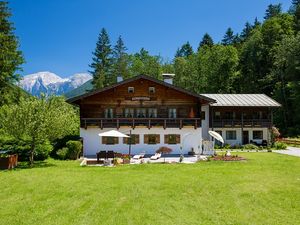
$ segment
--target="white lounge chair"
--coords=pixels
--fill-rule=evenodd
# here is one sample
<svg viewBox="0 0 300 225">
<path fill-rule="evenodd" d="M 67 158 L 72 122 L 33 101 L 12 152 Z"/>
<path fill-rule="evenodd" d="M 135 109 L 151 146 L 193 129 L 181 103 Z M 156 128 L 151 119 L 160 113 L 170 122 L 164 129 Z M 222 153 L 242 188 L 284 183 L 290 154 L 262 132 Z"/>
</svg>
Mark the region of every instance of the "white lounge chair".
<svg viewBox="0 0 300 225">
<path fill-rule="evenodd" d="M 144 158 L 145 154 L 145 152 L 142 152 L 138 154 L 133 156 L 133 159 L 139 159 Z"/>
<path fill-rule="evenodd" d="M 157 153 L 149 158 L 152 160 L 156 160 L 160 158 L 161 157 L 161 153 Z"/>
</svg>

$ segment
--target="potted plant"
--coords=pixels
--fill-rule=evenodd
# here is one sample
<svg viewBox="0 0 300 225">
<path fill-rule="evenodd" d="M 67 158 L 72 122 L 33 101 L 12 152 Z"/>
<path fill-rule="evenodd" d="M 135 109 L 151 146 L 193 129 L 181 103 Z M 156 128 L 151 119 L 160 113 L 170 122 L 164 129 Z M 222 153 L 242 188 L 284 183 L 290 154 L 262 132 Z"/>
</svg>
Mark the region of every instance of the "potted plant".
<svg viewBox="0 0 300 225">
<path fill-rule="evenodd" d="M 192 146 L 191 151 L 188 152 L 188 155 L 195 155 L 195 152 L 193 147 Z"/>
</svg>

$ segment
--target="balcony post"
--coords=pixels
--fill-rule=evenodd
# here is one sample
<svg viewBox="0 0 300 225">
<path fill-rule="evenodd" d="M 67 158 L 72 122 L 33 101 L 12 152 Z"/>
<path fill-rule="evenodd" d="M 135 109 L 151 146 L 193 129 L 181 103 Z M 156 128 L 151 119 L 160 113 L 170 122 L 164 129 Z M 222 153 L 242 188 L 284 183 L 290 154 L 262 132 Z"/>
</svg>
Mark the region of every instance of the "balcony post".
<svg viewBox="0 0 300 225">
<path fill-rule="evenodd" d="M 120 126 L 119 125 L 119 119 L 117 119 L 117 129 L 118 131 Z"/>
<path fill-rule="evenodd" d="M 180 121 L 179 129 L 182 129 L 183 125 L 182 120 L 181 118 Z"/>
<path fill-rule="evenodd" d="M 135 120 L 133 118 L 132 123 L 132 128 L 135 129 Z"/>
<path fill-rule="evenodd" d="M 150 131 L 151 125 L 151 119 L 149 119 L 148 122 L 148 128 Z"/>
<path fill-rule="evenodd" d="M 85 125 L 84 128 L 87 129 L 87 127 L 86 118 L 84 121 Z"/>
<path fill-rule="evenodd" d="M 194 123 L 195 121 L 194 125 L 194 129 L 197 129 L 197 119 L 195 119 Z"/>
<path fill-rule="evenodd" d="M 244 123 L 243 116 L 243 112 L 241 112 L 241 140 L 242 138 L 241 142 L 242 142 L 241 144 L 243 145 L 243 130 Z"/>
<path fill-rule="evenodd" d="M 164 124 L 163 128 L 166 129 L 166 119 L 164 119 Z"/>
</svg>

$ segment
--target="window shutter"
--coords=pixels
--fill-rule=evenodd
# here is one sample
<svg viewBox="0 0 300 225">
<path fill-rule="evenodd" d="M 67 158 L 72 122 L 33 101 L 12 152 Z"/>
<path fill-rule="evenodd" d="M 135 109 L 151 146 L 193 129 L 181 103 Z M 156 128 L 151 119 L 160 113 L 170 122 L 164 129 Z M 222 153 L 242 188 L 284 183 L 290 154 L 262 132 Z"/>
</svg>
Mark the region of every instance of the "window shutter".
<svg viewBox="0 0 300 225">
<path fill-rule="evenodd" d="M 169 137 L 168 139 L 169 135 L 164 135 L 164 144 L 168 144 L 169 142 Z"/>
<path fill-rule="evenodd" d="M 176 137 L 176 143 L 179 144 L 180 144 L 180 134 L 177 134 Z"/>
<path fill-rule="evenodd" d="M 135 135 L 135 144 L 139 144 L 139 135 Z"/>
<path fill-rule="evenodd" d="M 123 140 L 123 144 L 128 144 L 129 143 L 128 138 L 125 138 L 124 136 Z"/>
<path fill-rule="evenodd" d="M 160 142 L 160 135 L 156 135 L 156 143 L 159 144 Z"/>
<path fill-rule="evenodd" d="M 106 144 L 107 142 L 107 141 L 106 137 L 102 137 L 102 144 Z"/>
<path fill-rule="evenodd" d="M 147 144 L 148 144 L 149 140 L 149 136 L 150 135 L 146 134 L 144 136 L 144 143 Z"/>
</svg>

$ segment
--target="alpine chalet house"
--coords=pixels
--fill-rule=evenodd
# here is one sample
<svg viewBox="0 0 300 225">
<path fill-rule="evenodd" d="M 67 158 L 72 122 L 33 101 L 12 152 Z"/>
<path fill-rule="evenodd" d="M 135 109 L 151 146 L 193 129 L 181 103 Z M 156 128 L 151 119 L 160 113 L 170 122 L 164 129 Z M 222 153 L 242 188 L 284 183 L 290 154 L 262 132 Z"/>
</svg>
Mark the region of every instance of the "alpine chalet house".
<svg viewBox="0 0 300 225">
<path fill-rule="evenodd" d="M 255 94 L 240 95 L 196 94 L 184 89 L 174 86 L 172 82 L 174 74 L 163 74 L 164 82 L 145 75 L 137 76 L 123 81 L 120 76 L 117 83 L 109 87 L 85 93 L 68 99 L 67 102 L 80 106 L 80 135 L 83 139 L 84 156 L 94 156 L 101 150 L 111 150 L 122 153 L 128 153 L 128 146 L 131 141 L 131 154 L 137 154 L 143 150 L 148 154 L 153 154 L 160 146 L 166 146 L 172 149 L 174 154 L 193 152 L 202 153 L 202 140 L 209 140 L 208 130 L 214 130 L 222 135 L 226 143 L 233 144 L 244 144 L 254 141 L 259 144 L 270 141 L 270 129 L 272 125 L 272 109 L 281 105 L 265 95 Z M 101 137 L 97 134 L 111 130 L 117 130 L 132 137 L 130 141 L 126 138 Z"/>
</svg>

